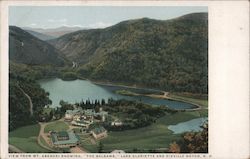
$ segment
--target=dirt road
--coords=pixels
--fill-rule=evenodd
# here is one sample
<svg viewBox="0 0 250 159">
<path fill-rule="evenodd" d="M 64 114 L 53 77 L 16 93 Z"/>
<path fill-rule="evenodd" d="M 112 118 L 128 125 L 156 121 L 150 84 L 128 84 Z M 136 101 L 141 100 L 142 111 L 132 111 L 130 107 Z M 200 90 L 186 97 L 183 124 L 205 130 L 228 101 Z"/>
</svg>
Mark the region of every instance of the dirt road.
<svg viewBox="0 0 250 159">
<path fill-rule="evenodd" d="M 12 152 L 19 153 L 23 153 L 23 151 L 18 148 L 14 146 L 9 144 L 9 151 Z"/>
<path fill-rule="evenodd" d="M 48 145 L 50 145 L 50 139 L 46 136 L 49 134 L 44 133 L 44 130 L 45 126 L 49 124 L 50 123 L 43 123 L 39 122 L 40 128 L 39 136 L 37 138 L 38 144 L 44 148 L 53 152 L 56 151 L 51 148 L 43 144 L 42 143 L 40 139 L 41 138 L 43 138 Z"/>
<path fill-rule="evenodd" d="M 18 87 L 27 98 L 28 99 L 30 108 L 29 108 L 31 116 L 33 115 L 33 104 L 31 99 L 29 95 L 26 93 L 25 92 L 19 85 Z"/>
<path fill-rule="evenodd" d="M 78 146 L 71 148 L 70 151 L 72 153 L 87 153 L 87 151 L 82 148 Z"/>
</svg>

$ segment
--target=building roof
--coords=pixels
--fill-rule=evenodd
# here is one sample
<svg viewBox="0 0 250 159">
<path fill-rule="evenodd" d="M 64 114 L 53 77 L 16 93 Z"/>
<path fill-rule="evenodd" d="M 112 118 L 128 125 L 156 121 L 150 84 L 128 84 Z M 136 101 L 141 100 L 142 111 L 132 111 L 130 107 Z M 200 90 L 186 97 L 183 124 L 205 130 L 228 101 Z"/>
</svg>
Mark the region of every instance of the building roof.
<svg viewBox="0 0 250 159">
<path fill-rule="evenodd" d="M 100 134 L 106 131 L 106 129 L 104 127 L 100 126 L 99 127 L 95 127 L 94 129 L 91 130 L 96 134 Z"/>
<path fill-rule="evenodd" d="M 63 132 L 52 133 L 51 136 L 52 141 L 54 145 L 58 145 L 69 144 L 75 144 L 80 140 L 78 136 L 74 133 L 71 131 L 67 132 L 65 131 L 62 133 Z M 68 140 L 58 140 L 58 136 L 62 134 L 61 133 L 64 134 L 66 133 L 64 132 L 66 132 L 69 138 Z"/>
<path fill-rule="evenodd" d="M 66 114 L 73 115 L 78 114 L 76 113 L 81 113 L 82 112 L 82 108 L 80 107 L 77 108 L 72 110 L 66 110 Z"/>
<path fill-rule="evenodd" d="M 90 123 L 84 120 L 79 120 L 81 121 L 74 121 L 77 123 L 84 124 L 88 124 Z"/>
<path fill-rule="evenodd" d="M 65 131 L 61 131 L 57 133 L 57 136 L 60 137 L 69 137 L 68 133 Z"/>
</svg>

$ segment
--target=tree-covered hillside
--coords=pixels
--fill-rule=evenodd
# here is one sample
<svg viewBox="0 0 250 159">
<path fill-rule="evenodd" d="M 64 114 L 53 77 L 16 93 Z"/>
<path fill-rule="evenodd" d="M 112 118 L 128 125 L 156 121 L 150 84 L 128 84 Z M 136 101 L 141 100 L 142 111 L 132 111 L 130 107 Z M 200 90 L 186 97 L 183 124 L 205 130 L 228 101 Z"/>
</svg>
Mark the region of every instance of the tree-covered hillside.
<svg viewBox="0 0 250 159">
<path fill-rule="evenodd" d="M 48 41 L 63 53 L 67 57 L 71 60 L 79 63 L 78 73 L 85 77 L 100 80 L 105 80 L 113 82 L 120 82 L 158 88 L 163 90 L 179 92 L 208 93 L 208 24 L 207 13 L 195 13 L 174 19 L 162 21 L 145 18 L 125 21 L 104 29 L 98 29 L 78 31 L 73 33 L 67 34 L 59 38 Z"/>
<path fill-rule="evenodd" d="M 59 54 L 58 50 L 46 42 L 39 39 L 29 33 L 25 31 L 20 28 L 14 26 L 10 26 L 9 29 L 9 46 L 10 44 L 9 51 L 9 58 L 10 60 L 18 63 L 22 63 L 32 65 L 41 65 L 48 64 L 56 66 L 63 66 L 65 62 L 65 60 L 61 54 Z"/>
<path fill-rule="evenodd" d="M 14 73 L 10 73 L 9 79 L 9 129 L 12 130 L 18 127 L 19 127 L 33 123 L 35 123 L 38 119 L 43 109 L 43 107 L 51 102 L 48 97 L 50 95 L 44 91 L 36 82 L 26 77 L 18 75 Z M 31 114 L 30 108 L 30 104 L 29 97 L 30 97 L 32 104 L 32 112 Z"/>
</svg>

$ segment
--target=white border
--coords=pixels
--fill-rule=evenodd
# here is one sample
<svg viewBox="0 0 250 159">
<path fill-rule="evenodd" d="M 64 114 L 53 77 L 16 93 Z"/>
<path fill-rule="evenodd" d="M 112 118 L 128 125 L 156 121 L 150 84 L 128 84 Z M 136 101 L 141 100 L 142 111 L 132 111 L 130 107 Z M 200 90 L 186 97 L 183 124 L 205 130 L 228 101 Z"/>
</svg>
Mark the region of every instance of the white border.
<svg viewBox="0 0 250 159">
<path fill-rule="evenodd" d="M 1 4 L 1 152 L 2 158 L 8 158 L 8 135 L 7 131 L 8 125 L 8 40 L 8 6 L 13 5 L 18 5 L 22 6 L 27 5 L 31 6 L 40 5 L 45 6 L 49 5 L 60 6 L 74 6 L 78 5 L 89 6 L 162 6 L 208 6 L 209 11 L 209 154 L 204 157 L 215 158 L 246 158 L 250 157 L 249 152 L 249 99 L 249 14 L 249 1 L 2 1 Z M 204 156 L 188 154 L 184 157 L 180 155 L 166 154 L 165 156 L 157 158 L 199 158 Z M 131 156 L 121 156 L 119 153 L 114 155 L 118 158 L 130 158 L 134 155 L 140 158 L 139 154 L 125 154 Z M 85 155 L 83 154 L 79 157 L 90 158 L 95 158 L 97 154 L 91 154 Z M 150 156 L 141 158 L 151 158 L 156 157 L 149 153 Z M 59 154 L 54 154 L 58 158 L 64 157 Z M 18 156 L 21 158 L 29 158 L 29 156 Z M 47 158 L 42 156 L 44 154 L 37 154 L 42 158 Z M 34 154 L 27 154 L 32 157 Z M 101 156 L 108 159 L 108 156 Z"/>
</svg>

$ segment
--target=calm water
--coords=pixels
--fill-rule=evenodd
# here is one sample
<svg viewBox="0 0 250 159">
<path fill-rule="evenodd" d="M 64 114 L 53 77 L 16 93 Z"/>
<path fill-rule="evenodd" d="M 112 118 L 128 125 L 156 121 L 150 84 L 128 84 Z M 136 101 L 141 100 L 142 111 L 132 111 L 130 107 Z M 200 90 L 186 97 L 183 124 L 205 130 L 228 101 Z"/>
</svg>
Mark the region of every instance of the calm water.
<svg viewBox="0 0 250 159">
<path fill-rule="evenodd" d="M 138 89 L 128 88 L 117 86 L 104 86 L 95 84 L 90 81 L 86 80 L 84 80 L 64 81 L 60 79 L 56 78 L 52 78 L 54 79 L 50 79 L 42 80 L 38 81 L 42 88 L 43 88 L 48 92 L 50 93 L 50 96 L 49 96 L 52 101 L 52 106 L 55 107 L 59 106 L 60 99 L 71 103 L 81 102 L 79 101 L 83 100 L 84 101 L 88 99 L 93 100 L 98 100 L 105 99 L 106 101 L 110 98 L 117 99 L 121 99 L 134 100 L 141 101 L 148 104 L 156 105 L 165 105 L 171 108 L 180 109 L 187 109 L 194 108 L 195 106 L 191 104 L 187 103 L 169 100 L 162 99 L 158 99 L 142 96 L 130 96 L 120 95 L 115 93 L 116 90 L 128 90 L 136 92 L 140 92 L 147 91 L 146 92 L 150 91 L 154 92 L 154 90 L 142 89 Z"/>
<path fill-rule="evenodd" d="M 172 125 L 168 126 L 168 129 L 172 130 L 175 133 L 173 134 L 178 134 L 189 131 L 200 131 L 203 129 L 199 126 L 201 126 L 206 122 L 208 118 L 206 117 L 204 118 L 200 118 L 194 119 L 184 122 L 179 123 L 176 125 Z"/>
</svg>

